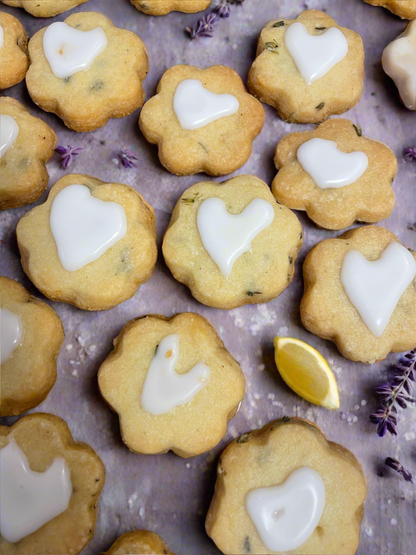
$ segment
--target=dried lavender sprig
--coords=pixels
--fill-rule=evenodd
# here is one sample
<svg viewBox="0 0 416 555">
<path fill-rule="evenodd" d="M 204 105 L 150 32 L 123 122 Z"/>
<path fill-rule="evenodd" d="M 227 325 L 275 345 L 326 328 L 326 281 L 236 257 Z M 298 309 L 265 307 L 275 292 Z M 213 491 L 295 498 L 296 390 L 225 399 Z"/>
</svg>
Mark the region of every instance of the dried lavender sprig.
<svg viewBox="0 0 416 555">
<path fill-rule="evenodd" d="M 413 483 L 413 477 L 411 473 L 396 459 L 395 458 L 387 457 L 384 464 L 391 468 L 398 473 L 403 476 L 404 480 L 408 482 Z"/>
<path fill-rule="evenodd" d="M 129 149 L 122 149 L 118 155 L 118 157 L 123 167 L 128 168 L 138 167 L 137 166 L 136 161 L 138 160 L 137 156 L 134 152 Z"/>
<path fill-rule="evenodd" d="M 409 162 L 416 161 L 416 147 L 409 147 L 403 149 L 403 157 L 406 162 Z"/>
<path fill-rule="evenodd" d="M 213 33 L 215 23 L 219 20 L 219 16 L 216 12 L 211 12 L 205 16 L 193 27 L 187 27 L 186 30 L 189 33 L 192 40 L 197 38 L 204 37 L 212 37 L 212 31 Z"/>
<path fill-rule="evenodd" d="M 231 13 L 231 9 L 229 0 L 220 0 L 218 5 L 214 7 L 214 11 L 218 14 L 220 18 L 227 18 L 229 17 Z"/>
<path fill-rule="evenodd" d="M 75 157 L 79 155 L 84 148 L 82 147 L 73 147 L 69 145 L 66 147 L 58 145 L 55 150 L 61 157 L 61 164 L 63 169 L 66 170 Z"/>
</svg>

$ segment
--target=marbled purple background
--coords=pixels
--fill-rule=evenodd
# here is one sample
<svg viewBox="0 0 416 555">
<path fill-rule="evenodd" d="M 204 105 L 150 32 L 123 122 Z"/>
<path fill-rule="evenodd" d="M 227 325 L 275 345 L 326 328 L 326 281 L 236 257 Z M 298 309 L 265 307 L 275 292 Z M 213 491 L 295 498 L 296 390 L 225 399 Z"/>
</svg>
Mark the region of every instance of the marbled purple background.
<svg viewBox="0 0 416 555">
<path fill-rule="evenodd" d="M 96 534 L 83 554 L 92 555 L 107 549 L 120 534 L 137 527 L 158 531 L 177 555 L 212 555 L 220 553 L 204 532 L 204 520 L 213 492 L 217 456 L 233 437 L 285 415 L 296 415 L 314 421 L 331 439 L 351 449 L 363 464 L 370 487 L 362 529 L 359 555 L 414 555 L 416 542 L 416 486 L 407 483 L 383 466 L 385 456 L 396 456 L 416 474 L 416 409 L 409 409 L 399 415 L 399 436 L 379 439 L 368 417 L 375 407 L 374 386 L 385 378 L 387 366 L 395 360 L 395 356 L 372 366 L 352 363 L 340 356 L 333 345 L 309 334 L 299 322 L 299 304 L 302 293 L 301 265 L 311 245 L 337 234 L 316 228 L 303 213 L 298 213 L 305 230 L 305 243 L 296 264 L 296 279 L 278 299 L 265 305 L 248 306 L 229 311 L 210 309 L 196 302 L 185 287 L 173 279 L 160 256 L 154 276 L 130 300 L 105 313 L 86 313 L 68 305 L 51 303 L 64 322 L 66 338 L 58 363 L 58 382 L 47 399 L 37 410 L 57 414 L 67 421 L 76 439 L 90 443 L 103 460 L 107 471 L 106 484 L 100 501 Z M 247 380 L 247 392 L 239 414 L 231 421 L 226 439 L 214 451 L 188 461 L 173 455 L 143 456 L 130 453 L 121 442 L 117 417 L 108 408 L 98 393 L 96 373 L 121 328 L 131 318 L 151 313 L 171 314 L 193 310 L 208 318 L 242 366 Z M 366 78 L 363 99 L 345 116 L 362 125 L 365 134 L 388 144 L 399 158 L 399 170 L 394 186 L 397 197 L 393 215 L 382 224 L 393 231 L 408 246 L 416 248 L 416 163 L 404 163 L 400 157 L 404 146 L 416 143 L 416 115 L 401 107 L 396 90 L 379 65 L 383 48 L 404 29 L 405 23 L 381 8 L 374 8 L 358 0 L 245 0 L 243 7 L 233 7 L 231 17 L 218 23 L 214 37 L 191 42 L 182 30 L 201 16 L 175 13 L 158 19 L 140 14 L 127 0 L 91 0 L 75 11 L 98 10 L 110 17 L 116 25 L 136 32 L 145 41 L 150 57 L 150 73 L 145 82 L 147 97 L 153 95 L 159 79 L 168 67 L 181 63 L 207 67 L 213 64 L 228 64 L 245 79 L 254 56 L 257 38 L 263 26 L 271 19 L 296 16 L 307 7 L 325 10 L 341 24 L 362 34 L 366 51 Z M 137 127 L 138 112 L 87 135 L 68 131 L 58 118 L 35 108 L 23 83 L 5 92 L 23 102 L 32 112 L 46 120 L 57 132 L 60 144 L 80 145 L 86 148 L 69 170 L 89 174 L 106 181 L 126 183 L 134 187 L 152 204 L 156 212 L 159 246 L 174 205 L 184 189 L 208 176 L 176 177 L 161 168 L 155 147 L 145 141 Z M 341 410 L 332 412 L 307 403 L 290 391 L 278 376 L 273 360 L 273 337 L 278 334 L 297 337 L 314 345 L 327 357 L 337 377 L 341 398 Z M 273 155 L 276 144 L 286 133 L 310 127 L 283 123 L 272 108 L 265 106 L 266 122 L 248 163 L 235 174 L 253 174 L 270 183 L 274 176 Z M 18 280 L 31 292 L 40 296 L 21 270 L 15 236 L 15 225 L 29 207 L 0 214 L 1 252 L 1 274 Z M 21 10 L 1 7 L 21 20 L 30 35 L 50 22 L 64 19 L 67 13 L 50 20 L 36 20 Z M 138 169 L 121 169 L 112 162 L 121 146 L 133 149 L 138 155 Z M 50 186 L 65 174 L 56 157 L 49 164 Z"/>
</svg>

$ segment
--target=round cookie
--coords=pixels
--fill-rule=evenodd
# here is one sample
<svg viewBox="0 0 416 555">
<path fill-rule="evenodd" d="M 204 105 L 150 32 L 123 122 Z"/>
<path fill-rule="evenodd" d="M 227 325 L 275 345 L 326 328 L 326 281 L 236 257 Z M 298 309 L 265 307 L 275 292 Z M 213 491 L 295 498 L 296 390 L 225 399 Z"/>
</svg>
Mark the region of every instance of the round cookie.
<svg viewBox="0 0 416 555">
<path fill-rule="evenodd" d="M 91 12 L 80 12 L 72 15 L 63 22 L 57 22 L 37 32 L 29 41 L 29 53 L 31 64 L 26 79 L 28 90 L 33 101 L 43 110 L 57 114 L 70 129 L 81 132 L 92 131 L 105 125 L 110 118 L 119 118 L 127 116 L 143 105 L 144 99 L 143 83 L 148 71 L 148 58 L 145 46 L 138 36 L 133 32 L 115 27 L 109 19 L 101 13 Z M 68 49 L 71 54 L 65 56 Z"/>
<path fill-rule="evenodd" d="M 124 534 L 120 536 L 105 555 L 146 555 L 150 554 L 157 555 L 174 555 L 169 549 L 165 542 L 155 533 L 145 530 L 136 530 Z"/>
<path fill-rule="evenodd" d="M 0 0 L 5 4 L 14 7 L 22 8 L 33 16 L 42 18 L 47 17 L 52 17 L 69 10 L 88 1 L 89 0 L 42 0 L 38 1 L 30 0 Z"/>
<path fill-rule="evenodd" d="M 360 464 L 351 452 L 342 446 L 328 441 L 318 427 L 305 420 L 286 417 L 268 424 L 261 429 L 243 435 L 231 443 L 222 454 L 218 463 L 215 493 L 206 519 L 206 531 L 224 554 L 257 554 L 290 553 L 296 555 L 354 555 L 358 547 L 361 523 L 367 491 L 366 479 Z"/>
<path fill-rule="evenodd" d="M 365 2 L 374 6 L 382 6 L 386 8 L 396 15 L 403 19 L 407 19 L 412 20 L 416 19 L 416 0 L 364 0 Z"/>
<path fill-rule="evenodd" d="M 29 66 L 29 60 L 27 54 L 27 44 L 28 40 L 26 32 L 23 26 L 17 18 L 5 12 L 0 12 L 0 89 L 6 89 L 20 83 L 24 78 Z"/>
<path fill-rule="evenodd" d="M 84 310 L 105 310 L 113 307 L 132 297 L 139 286 L 150 278 L 156 263 L 157 255 L 155 219 L 152 207 L 132 188 L 123 184 L 106 183 L 90 176 L 71 174 L 63 177 L 53 186 L 45 203 L 29 211 L 18 223 L 16 233 L 24 271 L 39 290 L 51 300 L 70 303 Z"/>
<path fill-rule="evenodd" d="M 60 319 L 54 310 L 45 303 L 32 296 L 18 283 L 13 280 L 0 276 L 0 292 L 1 362 L 1 393 L 0 416 L 15 416 L 37 406 L 45 399 L 55 383 L 57 375 L 56 363 L 58 355 L 64 339 L 64 330 Z"/>
<path fill-rule="evenodd" d="M 392 184 L 397 170 L 397 160 L 394 154 L 386 145 L 363 136 L 361 128 L 350 121 L 345 119 L 334 118 L 318 126 L 315 130 L 288 134 L 277 145 L 275 156 L 275 163 L 278 173 L 272 184 L 272 191 L 277 201 L 295 210 L 305 210 L 310 218 L 321 228 L 339 230 L 350 226 L 356 220 L 368 223 L 378 222 L 391 214 L 395 200 Z"/>
<path fill-rule="evenodd" d="M 296 216 L 285 206 L 277 204 L 266 183 L 253 176 L 238 176 L 222 183 L 204 182 L 193 185 L 182 194 L 172 214 L 172 218 L 163 240 L 163 253 L 165 261 L 175 278 L 189 287 L 193 296 L 200 302 L 208 306 L 225 309 L 230 309 L 246 304 L 268 302 L 282 293 L 293 279 L 297 254 L 302 244 L 303 236 L 302 228 Z"/>
<path fill-rule="evenodd" d="M 15 99 L 8 97 L 0 97 L 0 123 L 4 132 L 7 127 L 8 134 L 0 139 L 0 165 L 1 169 L 0 192 L 0 211 L 20 207 L 31 203 L 38 199 L 46 189 L 49 179 L 46 163 L 50 160 L 54 153 L 57 142 L 56 134 L 47 124 L 40 119 L 33 116 Z"/>
<path fill-rule="evenodd" d="M 140 11 L 148 15 L 158 16 L 167 14 L 173 11 L 178 11 L 186 13 L 194 13 L 205 10 L 210 4 L 212 0 L 130 0 L 133 5 Z"/>
<path fill-rule="evenodd" d="M 391 352 L 400 352 L 412 349 L 416 344 L 416 253 L 402 246 L 392 231 L 376 226 L 367 226 L 349 231 L 337 238 L 324 240 L 311 249 L 306 258 L 303 267 L 305 290 L 300 309 L 302 323 L 311 333 L 334 342 L 343 356 L 351 360 L 370 364 L 383 359 Z"/>
<path fill-rule="evenodd" d="M 55 415 L 39 413 L 23 417 L 11 427 L 0 426 L 0 471 L 2 495 L 0 518 L 1 527 L 0 548 L 2 555 L 78 555 L 94 535 L 98 503 L 105 479 L 105 469 L 100 459 L 89 445 L 75 442 L 66 423 Z"/>
<path fill-rule="evenodd" d="M 288 122 L 307 123 L 320 123 L 335 114 L 341 114 L 352 108 L 359 100 L 362 94 L 364 77 L 364 50 L 361 37 L 352 30 L 341 27 L 326 13 L 316 10 L 308 10 L 301 13 L 296 20 L 280 19 L 269 22 L 260 34 L 257 50 L 257 57 L 250 69 L 248 80 L 248 89 L 260 100 L 274 107 L 282 118 Z"/>
<path fill-rule="evenodd" d="M 180 65 L 172 67 L 165 72 L 157 88 L 157 94 L 146 103 L 140 114 L 140 128 L 148 141 L 159 146 L 159 160 L 169 172 L 179 175 L 187 175 L 203 172 L 217 176 L 232 173 L 246 163 L 251 153 L 253 141 L 261 131 L 264 121 L 264 111 L 260 103 L 248 93 L 239 75 L 232 69 L 226 66 L 213 66 L 204 70 L 191 66 Z"/>
<path fill-rule="evenodd" d="M 119 416 L 121 433 L 124 442 L 132 452 L 147 454 L 161 454 L 170 450 L 182 457 L 192 457 L 208 451 L 216 446 L 226 434 L 228 421 L 235 415 L 244 396 L 245 378 L 238 363 L 229 353 L 214 329 L 207 320 L 198 314 L 184 313 L 170 318 L 154 315 L 136 319 L 126 324 L 114 343 L 114 349 L 100 367 L 98 375 L 98 384 L 103 398 Z"/>
</svg>

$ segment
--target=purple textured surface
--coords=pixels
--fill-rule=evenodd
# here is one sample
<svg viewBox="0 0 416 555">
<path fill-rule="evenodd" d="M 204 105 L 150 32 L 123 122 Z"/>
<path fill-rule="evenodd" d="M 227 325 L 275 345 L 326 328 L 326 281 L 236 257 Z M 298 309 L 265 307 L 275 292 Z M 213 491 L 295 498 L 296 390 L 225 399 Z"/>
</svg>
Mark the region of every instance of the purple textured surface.
<svg viewBox="0 0 416 555">
<path fill-rule="evenodd" d="M 399 414 L 398 438 L 378 438 L 368 418 L 375 406 L 373 387 L 385 378 L 387 367 L 397 356 L 371 366 L 350 362 L 340 356 L 333 345 L 309 334 L 300 324 L 299 307 L 302 291 L 301 265 L 309 248 L 321 240 L 338 234 L 316 228 L 303 213 L 298 213 L 305 231 L 305 242 L 296 264 L 296 276 L 290 287 L 274 302 L 224 311 L 204 307 L 193 299 L 186 288 L 173 279 L 160 256 L 154 276 L 130 300 L 105 313 L 86 313 L 64 304 L 50 303 L 62 318 L 67 336 L 58 363 L 58 382 L 45 402 L 35 410 L 54 413 L 66 419 L 76 439 L 90 443 L 103 460 L 107 471 L 106 484 L 100 500 L 96 533 L 83 555 L 93 555 L 107 549 L 121 533 L 138 527 L 158 531 L 177 555 L 212 555 L 220 553 L 204 532 L 204 521 L 213 491 L 217 456 L 233 437 L 285 415 L 296 415 L 316 423 L 331 440 L 341 443 L 354 452 L 364 467 L 370 487 L 361 534 L 360 555 L 413 555 L 416 542 L 416 488 L 383 466 L 385 456 L 397 456 L 407 468 L 416 472 L 416 410 L 411 408 Z M 212 452 L 187 461 L 173 455 L 143 456 L 130 453 L 121 441 L 117 416 L 111 412 L 99 395 L 96 377 L 98 368 L 111 349 L 113 339 L 129 319 L 151 313 L 171 314 L 192 310 L 205 316 L 216 328 L 230 351 L 241 364 L 247 379 L 246 395 L 239 414 L 231 421 L 226 439 Z M 231 17 L 218 23 L 213 38 L 191 42 L 182 30 L 197 21 L 201 15 L 172 14 L 158 19 L 139 13 L 127 0 L 92 0 L 73 11 L 100 10 L 117 25 L 135 31 L 145 42 L 150 56 L 150 72 L 144 86 L 149 99 L 165 69 L 180 63 L 206 67 L 215 64 L 228 64 L 245 79 L 254 56 L 257 38 L 263 26 L 271 19 L 295 17 L 306 8 L 324 9 L 341 24 L 362 34 L 366 51 L 366 78 L 363 99 L 345 116 L 362 125 L 365 135 L 386 142 L 399 158 L 399 170 L 394 186 L 397 197 L 393 215 L 381 224 L 394 232 L 408 247 L 416 248 L 416 163 L 404 163 L 401 158 L 402 148 L 416 143 L 416 114 L 402 108 L 395 87 L 381 70 L 380 59 L 383 48 L 404 29 L 405 23 L 381 8 L 372 7 L 359 0 L 246 0 L 242 7 L 233 7 Z M 21 101 L 31 112 L 47 121 L 56 131 L 61 145 L 81 146 L 85 149 L 71 166 L 69 171 L 90 174 L 108 182 L 123 182 L 135 187 L 156 210 L 159 247 L 173 207 L 183 190 L 208 176 L 176 177 L 164 170 L 158 161 L 156 148 L 145 141 L 137 126 L 138 112 L 89 134 L 77 134 L 66 129 L 57 117 L 44 113 L 31 102 L 24 83 L 5 92 Z M 273 338 L 276 334 L 297 337 L 317 347 L 334 369 L 340 390 L 341 409 L 333 412 L 308 404 L 289 390 L 278 376 L 273 360 Z M 311 127 L 284 123 L 270 107 L 265 106 L 266 122 L 260 137 L 255 141 L 250 161 L 235 174 L 253 174 L 270 183 L 274 176 L 273 155 L 278 140 L 289 132 Z M 0 216 L 1 274 L 18 280 L 32 293 L 40 296 L 21 270 L 14 229 L 20 217 L 32 207 L 3 212 Z M 69 13 L 47 20 L 37 20 L 21 10 L 1 7 L 21 20 L 30 35 L 51 22 L 65 19 Z M 121 147 L 130 148 L 138 154 L 138 169 L 122 169 L 112 161 Z M 57 156 L 49 163 L 50 187 L 64 174 Z M 37 204 L 44 202 L 46 193 Z"/>
</svg>

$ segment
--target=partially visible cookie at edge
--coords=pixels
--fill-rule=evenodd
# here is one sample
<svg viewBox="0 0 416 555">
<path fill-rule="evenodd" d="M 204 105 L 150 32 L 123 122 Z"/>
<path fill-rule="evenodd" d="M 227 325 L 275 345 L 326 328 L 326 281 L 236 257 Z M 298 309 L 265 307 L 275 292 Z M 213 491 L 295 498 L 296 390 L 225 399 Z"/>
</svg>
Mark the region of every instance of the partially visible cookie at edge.
<svg viewBox="0 0 416 555">
<path fill-rule="evenodd" d="M 135 531 L 128 532 L 119 537 L 109 550 L 103 555 L 174 555 L 169 549 L 167 545 L 156 533 L 145 530 L 133 530 Z"/>
<path fill-rule="evenodd" d="M 54 16 L 69 10 L 88 1 L 89 0 L 42 0 L 38 1 L 30 0 L 0 0 L 6 5 L 14 7 L 22 8 L 33 16 L 42 18 L 49 17 L 54 17 Z"/>
<path fill-rule="evenodd" d="M 5 12 L 0 12 L 0 89 L 6 89 L 20 83 L 24 78 L 29 66 L 29 59 L 27 53 L 27 46 L 28 40 L 26 32 L 23 26 L 17 18 Z"/>
<path fill-rule="evenodd" d="M 140 11 L 148 15 L 152 15 L 156 16 L 165 15 L 173 11 L 177 11 L 187 13 L 195 13 L 204 10 L 209 7 L 211 0 L 130 0 L 133 5 Z"/>
<path fill-rule="evenodd" d="M 365 2 L 374 6 L 382 6 L 386 8 L 394 14 L 404 19 L 412 20 L 416 19 L 416 0 L 364 0 Z"/>
</svg>

